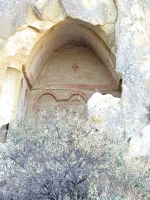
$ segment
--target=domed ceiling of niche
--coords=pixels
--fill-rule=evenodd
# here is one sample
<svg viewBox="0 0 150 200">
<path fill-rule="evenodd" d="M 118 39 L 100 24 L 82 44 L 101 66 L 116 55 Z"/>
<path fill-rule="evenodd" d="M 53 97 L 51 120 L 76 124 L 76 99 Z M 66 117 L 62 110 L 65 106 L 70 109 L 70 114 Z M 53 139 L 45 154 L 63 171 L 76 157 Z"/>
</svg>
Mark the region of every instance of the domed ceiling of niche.
<svg viewBox="0 0 150 200">
<path fill-rule="evenodd" d="M 119 81 L 119 77 L 115 69 L 115 59 L 113 55 L 105 44 L 103 40 L 104 36 L 100 29 L 100 27 L 91 25 L 91 24 L 81 21 L 77 20 L 67 19 L 58 25 L 48 32 L 46 34 L 43 38 L 35 47 L 26 65 L 27 71 L 27 78 L 30 86 L 30 90 L 28 96 L 28 109 L 31 113 L 31 106 L 34 111 L 38 109 L 38 102 L 42 95 L 50 94 L 55 98 L 56 102 L 61 101 L 67 101 L 74 95 L 81 95 L 86 102 L 93 93 L 97 90 L 104 94 L 108 93 L 112 93 L 118 90 L 117 95 L 121 95 L 119 90 L 118 92 Z"/>
<path fill-rule="evenodd" d="M 115 81 L 110 72 L 101 61 L 98 57 L 93 54 L 87 47 L 86 49 L 86 45 L 82 46 L 81 46 L 74 44 L 68 44 L 57 50 L 56 50 L 44 66 L 40 75 L 37 79 L 33 87 L 35 89 L 78 89 L 91 90 L 98 89 L 102 90 L 103 89 L 107 89 L 111 88 L 112 89 L 116 89 L 116 85 Z"/>
</svg>

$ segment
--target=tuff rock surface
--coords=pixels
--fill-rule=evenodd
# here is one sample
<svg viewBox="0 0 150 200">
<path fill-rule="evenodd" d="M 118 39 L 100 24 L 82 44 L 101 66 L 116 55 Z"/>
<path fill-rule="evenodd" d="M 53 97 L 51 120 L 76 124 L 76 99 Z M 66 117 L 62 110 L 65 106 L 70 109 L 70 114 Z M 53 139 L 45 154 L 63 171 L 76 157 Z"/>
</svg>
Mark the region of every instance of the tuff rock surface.
<svg viewBox="0 0 150 200">
<path fill-rule="evenodd" d="M 9 123 L 18 116 L 25 112 L 26 103 L 26 92 L 31 84 L 27 77 L 31 62 L 39 53 L 38 63 L 42 60 L 46 50 L 43 50 L 48 34 L 55 30 L 62 30 L 60 24 L 65 24 L 67 19 L 72 19 L 80 21 L 80 27 L 87 26 L 97 40 L 100 41 L 102 47 L 101 52 L 104 61 L 115 63 L 115 68 L 118 75 L 122 81 L 121 93 L 121 98 L 116 98 L 110 95 L 102 95 L 98 93 L 94 94 L 88 102 L 89 115 L 99 120 L 99 125 L 108 131 L 125 133 L 128 138 L 135 136 L 139 137 L 140 132 L 145 137 L 150 138 L 144 135 L 142 131 L 149 123 L 150 89 L 150 66 L 149 68 L 150 58 L 150 3 L 148 0 L 141 1 L 135 0 L 45 0 L 0 0 L 0 126 L 5 125 Z M 100 49 L 94 43 L 91 39 L 91 44 L 96 50 Z M 90 41 L 90 38 L 85 31 L 85 38 Z M 107 50 L 107 54 L 103 55 L 103 49 Z M 147 134 L 150 134 L 149 130 Z M 18 114 L 19 107 L 20 110 Z"/>
</svg>

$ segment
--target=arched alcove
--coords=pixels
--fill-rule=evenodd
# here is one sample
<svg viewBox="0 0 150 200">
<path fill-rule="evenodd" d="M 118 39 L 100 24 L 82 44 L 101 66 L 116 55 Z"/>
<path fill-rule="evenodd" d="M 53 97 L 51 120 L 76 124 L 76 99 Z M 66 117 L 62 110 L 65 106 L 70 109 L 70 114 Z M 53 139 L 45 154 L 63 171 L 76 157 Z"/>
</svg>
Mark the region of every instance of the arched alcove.
<svg viewBox="0 0 150 200">
<path fill-rule="evenodd" d="M 35 46 L 25 67 L 26 69 L 26 78 L 30 88 L 28 92 L 28 97 L 27 118 L 31 117 L 33 112 L 35 112 L 40 103 L 37 100 L 41 94 L 44 95 L 48 93 L 54 96 L 56 101 L 58 101 L 65 105 L 66 101 L 69 101 L 70 97 L 74 94 L 82 96 L 87 101 L 92 94 L 97 90 L 104 94 L 110 93 L 117 96 L 120 96 L 119 85 L 119 77 L 115 69 L 115 57 L 105 43 L 103 39 L 104 35 L 99 26 L 94 26 L 86 22 L 81 21 L 79 20 L 67 19 L 49 30 Z M 46 105 L 47 101 L 43 95 L 40 105 Z"/>
</svg>

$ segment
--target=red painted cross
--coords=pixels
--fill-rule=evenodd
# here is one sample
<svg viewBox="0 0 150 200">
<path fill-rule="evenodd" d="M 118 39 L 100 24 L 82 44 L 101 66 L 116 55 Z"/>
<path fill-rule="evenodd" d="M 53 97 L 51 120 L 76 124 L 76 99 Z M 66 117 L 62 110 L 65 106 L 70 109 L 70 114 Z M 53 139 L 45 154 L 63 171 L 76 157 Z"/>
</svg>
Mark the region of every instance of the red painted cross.
<svg viewBox="0 0 150 200">
<path fill-rule="evenodd" d="M 76 62 L 73 66 L 72 64 L 72 68 L 74 71 L 75 73 L 79 68 L 79 66 L 77 66 Z"/>
</svg>

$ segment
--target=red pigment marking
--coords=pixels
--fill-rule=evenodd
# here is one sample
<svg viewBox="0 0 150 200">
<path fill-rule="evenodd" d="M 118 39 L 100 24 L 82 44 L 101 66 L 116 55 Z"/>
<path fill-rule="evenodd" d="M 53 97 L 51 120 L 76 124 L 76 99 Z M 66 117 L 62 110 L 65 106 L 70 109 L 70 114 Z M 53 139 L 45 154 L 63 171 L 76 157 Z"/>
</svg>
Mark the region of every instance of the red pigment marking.
<svg viewBox="0 0 150 200">
<path fill-rule="evenodd" d="M 35 113 L 37 109 L 37 105 L 35 104 L 34 103 L 32 109 Z"/>
<path fill-rule="evenodd" d="M 44 91 L 43 91 L 39 93 L 38 93 L 34 99 L 32 109 L 35 113 L 37 110 L 37 103 L 40 97 L 45 94 L 50 94 L 54 96 L 56 100 L 60 100 L 58 95 L 52 91 L 50 90 L 46 91 L 48 90 Z"/>
<path fill-rule="evenodd" d="M 113 89 L 117 89 L 117 85 L 114 84 L 110 85 L 94 85 L 78 84 L 47 84 L 46 86 L 51 89 L 57 89 L 55 88 L 60 89 L 111 89 L 109 88 Z"/>
<path fill-rule="evenodd" d="M 73 66 L 72 64 L 72 68 L 74 71 L 75 73 L 79 68 L 79 66 L 77 66 L 76 62 Z"/>
<path fill-rule="evenodd" d="M 85 92 L 77 91 L 76 91 L 69 93 L 66 97 L 65 99 L 68 100 L 74 95 L 79 95 L 87 102 L 89 98 L 88 98 L 87 94 L 83 93 Z"/>
<path fill-rule="evenodd" d="M 37 104 L 40 97 L 45 94 L 50 94 L 54 96 L 57 101 L 62 100 L 62 98 L 57 95 L 57 94 L 50 90 L 45 90 L 47 91 L 40 92 L 39 95 L 38 93 L 34 99 L 32 109 L 35 113 L 37 112 L 37 108 L 38 108 Z M 77 94 L 78 94 L 83 97 L 83 98 L 87 103 L 88 99 L 87 94 L 86 94 L 83 92 L 77 91 L 73 91 L 75 92 L 72 92 L 65 97 L 64 99 L 69 100 L 67 99 L 71 98 L 72 95 Z"/>
<path fill-rule="evenodd" d="M 30 71 L 29 78 L 29 79 L 32 85 L 33 85 L 34 81 L 33 77 L 31 72 Z"/>
</svg>

